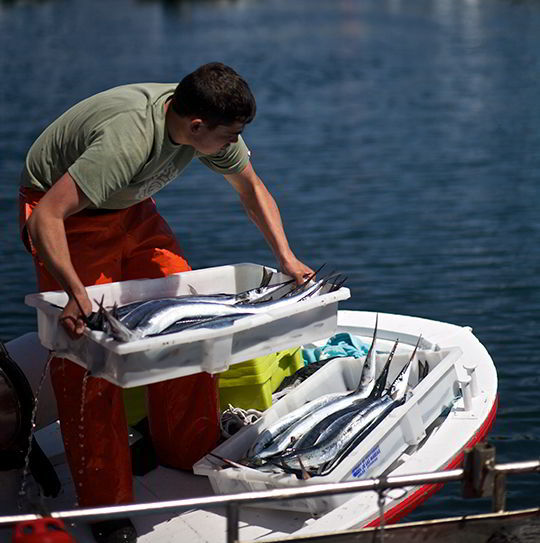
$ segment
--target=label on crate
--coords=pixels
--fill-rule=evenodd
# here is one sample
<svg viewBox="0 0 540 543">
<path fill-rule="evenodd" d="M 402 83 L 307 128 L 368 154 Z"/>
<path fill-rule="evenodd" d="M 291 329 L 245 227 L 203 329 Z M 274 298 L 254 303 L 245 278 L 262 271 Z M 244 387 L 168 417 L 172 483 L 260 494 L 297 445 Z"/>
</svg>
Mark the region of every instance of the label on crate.
<svg viewBox="0 0 540 543">
<path fill-rule="evenodd" d="M 363 457 L 357 465 L 353 469 L 351 473 L 353 477 L 357 478 L 362 476 L 371 466 L 377 462 L 380 456 L 381 451 L 379 445 L 377 445 Z"/>
</svg>

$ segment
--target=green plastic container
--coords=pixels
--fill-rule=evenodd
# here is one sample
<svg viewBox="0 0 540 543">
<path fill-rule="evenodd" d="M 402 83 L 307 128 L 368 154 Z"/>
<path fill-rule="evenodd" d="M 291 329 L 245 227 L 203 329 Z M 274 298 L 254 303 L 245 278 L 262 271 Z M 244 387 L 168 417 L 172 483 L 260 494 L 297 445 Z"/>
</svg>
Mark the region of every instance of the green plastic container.
<svg viewBox="0 0 540 543">
<path fill-rule="evenodd" d="M 128 426 L 133 426 L 145 417 L 147 416 L 146 401 L 146 386 L 140 386 L 126 389 L 123 389 L 124 404 L 127 422 Z"/>
<path fill-rule="evenodd" d="M 230 405 L 244 409 L 254 408 L 262 411 L 272 406 L 272 394 L 279 386 L 285 377 L 293 374 L 304 365 L 301 347 L 291 349 L 256 358 L 237 364 L 232 365 L 228 370 L 220 374 L 219 384 L 220 402 L 221 409 L 225 410 Z"/>
</svg>

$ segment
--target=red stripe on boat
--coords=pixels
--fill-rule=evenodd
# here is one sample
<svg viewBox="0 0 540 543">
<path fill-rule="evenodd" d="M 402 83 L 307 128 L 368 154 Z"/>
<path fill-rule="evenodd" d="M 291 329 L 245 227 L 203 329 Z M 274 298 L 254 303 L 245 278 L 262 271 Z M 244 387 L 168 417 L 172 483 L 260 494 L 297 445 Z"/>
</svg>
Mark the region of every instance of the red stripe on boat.
<svg viewBox="0 0 540 543">
<path fill-rule="evenodd" d="M 432 495 L 442 488 L 443 483 L 438 484 L 426 485 L 421 487 L 405 499 L 388 510 L 384 515 L 385 523 L 395 523 L 410 513 Z M 479 429 L 467 444 L 447 465 L 443 467 L 443 470 L 451 470 L 457 468 L 462 464 L 464 455 L 464 450 L 472 447 L 481 441 L 489 432 L 494 423 L 498 405 L 498 394 L 488 416 Z M 380 525 L 380 517 L 376 518 L 363 527 L 372 527 Z"/>
</svg>

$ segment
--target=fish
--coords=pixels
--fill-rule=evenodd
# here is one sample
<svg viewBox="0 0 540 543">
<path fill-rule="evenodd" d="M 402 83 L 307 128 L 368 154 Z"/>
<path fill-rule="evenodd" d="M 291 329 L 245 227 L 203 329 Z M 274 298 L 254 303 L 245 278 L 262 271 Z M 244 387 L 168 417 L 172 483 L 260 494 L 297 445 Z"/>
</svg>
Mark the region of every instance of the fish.
<svg viewBox="0 0 540 543">
<path fill-rule="evenodd" d="M 355 390 L 347 392 L 335 393 L 325 395 L 306 403 L 283 417 L 278 421 L 264 430 L 258 437 L 248 452 L 248 459 L 257 462 L 286 450 L 290 444 L 301 437 L 306 430 L 333 412 L 347 407 L 364 398 L 368 397 L 372 388 L 365 386 L 371 384 L 365 376 L 375 372 L 375 350 L 374 346 L 376 341 L 378 316 L 377 315 L 370 348 L 367 353 L 360 380 Z M 366 365 L 370 366 L 369 372 L 365 372 Z"/>
<path fill-rule="evenodd" d="M 264 285 L 235 294 L 220 293 L 204 295 L 197 293 L 188 294 L 171 297 L 160 298 L 146 301 L 133 302 L 116 308 L 114 316 L 122 321 L 127 327 L 135 327 L 141 319 L 155 309 L 176 301 L 203 302 L 211 302 L 220 303 L 228 305 L 236 305 L 246 303 L 255 303 L 259 301 L 266 301 L 278 299 L 284 296 L 294 288 L 294 279 L 290 279 L 270 286 Z M 277 295 L 280 291 L 284 291 L 281 295 Z"/>
<path fill-rule="evenodd" d="M 335 424 L 332 432 L 312 446 L 301 450 L 296 450 L 281 456 L 273 461 L 287 471 L 300 472 L 306 471 L 313 475 L 326 475 L 344 457 L 354 448 L 394 409 L 405 402 L 407 385 L 410 373 L 412 356 L 390 386 L 386 388 L 381 396 L 370 402 L 364 402 L 352 417 L 338 419 L 341 424 Z"/>
<path fill-rule="evenodd" d="M 133 311 L 138 311 L 136 317 L 130 318 L 131 313 L 127 314 L 124 320 L 130 323 L 131 327 L 101 306 L 99 311 L 102 311 L 107 322 L 107 332 L 115 339 L 126 342 L 161 334 L 175 324 L 180 326 L 189 320 L 189 324 L 193 324 L 214 318 L 219 318 L 232 315 L 265 313 L 305 299 L 325 289 L 329 292 L 341 287 L 342 282 L 332 282 L 336 277 L 327 277 L 310 284 L 306 284 L 295 296 L 282 297 L 273 301 L 236 304 L 226 304 L 209 300 L 194 300 L 193 298 L 152 300 L 148 302 L 150 308 L 147 312 L 138 308 Z"/>
<path fill-rule="evenodd" d="M 186 319 L 181 322 L 176 322 L 163 331 L 160 335 L 179 332 L 187 329 L 192 330 L 203 328 L 216 329 L 223 328 L 231 325 L 238 320 L 252 315 L 252 313 L 245 313 L 241 312 L 236 314 L 211 317 L 207 319 Z"/>
<path fill-rule="evenodd" d="M 342 405 L 349 405 L 355 400 L 349 398 L 349 393 L 331 393 L 323 396 L 311 402 L 305 404 L 282 418 L 266 429 L 259 435 L 248 453 L 248 459 L 253 462 L 261 462 L 268 457 L 276 455 L 284 451 L 300 436 L 306 425 L 305 420 L 309 418 L 311 414 L 322 411 L 330 414 L 333 410 L 340 409 L 334 404 L 343 400 Z"/>
<path fill-rule="evenodd" d="M 362 371 L 359 387 L 361 387 L 365 392 L 366 396 L 370 394 L 375 384 L 376 366 L 376 348 L 375 344 L 377 336 L 378 326 L 378 312 L 376 316 L 373 334 L 373 338 L 370 347 L 366 356 L 366 361 Z"/>
<path fill-rule="evenodd" d="M 117 340 L 123 342 L 133 341 L 160 334 L 173 324 L 180 322 L 184 319 L 193 324 L 202 320 L 221 316 L 244 313 L 234 306 L 209 302 L 190 302 L 179 300 L 153 306 L 154 310 L 142 317 L 133 328 L 127 326 L 110 312 L 101 308 L 107 324 L 104 327 L 104 331 Z"/>
<path fill-rule="evenodd" d="M 399 342 L 397 338 L 388 356 L 383 369 L 377 379 L 375 384 L 368 397 L 361 402 L 356 402 L 349 406 L 343 409 L 339 409 L 328 416 L 319 420 L 316 424 L 299 439 L 294 443 L 293 450 L 300 450 L 315 444 L 319 441 L 325 438 L 326 432 L 332 433 L 332 426 L 340 420 L 349 420 L 357 410 L 381 397 L 383 394 L 391 362 L 393 358 Z"/>
<path fill-rule="evenodd" d="M 400 339 L 396 340 L 370 394 L 370 398 L 360 401 L 357 406 L 334 411 L 324 420 L 320 422 L 318 427 L 312 429 L 310 437 L 305 436 L 291 444 L 290 449 L 266 459 L 265 464 L 258 464 L 260 469 L 273 471 L 277 467 L 303 478 L 327 474 L 377 426 L 394 409 L 405 402 L 412 362 L 415 357 L 421 338 L 420 336 L 408 361 L 390 385 L 386 384 L 389 368 Z"/>
<path fill-rule="evenodd" d="M 179 324 L 186 320 L 193 323 L 195 318 L 198 320 L 231 315 L 242 313 L 248 313 L 253 314 L 253 311 L 248 311 L 244 308 L 241 309 L 233 305 L 223 304 L 215 302 L 206 301 L 178 300 L 173 300 L 163 304 L 159 304 L 141 318 L 134 327 L 129 327 L 136 338 L 140 338 L 158 335 L 175 323 Z"/>
<path fill-rule="evenodd" d="M 364 430 L 372 425 L 377 418 L 383 418 L 393 404 L 393 400 L 387 395 L 371 403 L 366 404 L 361 408 L 354 411 L 352 416 L 339 418 L 339 425 L 333 425 L 332 433 L 312 446 L 299 450 L 295 450 L 270 461 L 281 467 L 286 471 L 300 471 L 305 470 L 313 474 L 321 475 L 325 466 L 334 460 L 339 454 L 341 450 L 346 449 L 351 442 Z"/>
<path fill-rule="evenodd" d="M 379 405 L 380 412 L 370 423 L 343 448 L 339 452 L 332 461 L 325 465 L 324 470 L 320 470 L 320 475 L 326 475 L 332 471 L 339 463 L 344 458 L 379 424 L 384 420 L 388 414 L 396 408 L 405 403 L 407 398 L 408 385 L 413 361 L 415 357 L 421 340 L 420 336 L 409 359 L 391 385 L 388 386 L 381 397 L 378 402 L 387 404 L 381 408 Z"/>
</svg>

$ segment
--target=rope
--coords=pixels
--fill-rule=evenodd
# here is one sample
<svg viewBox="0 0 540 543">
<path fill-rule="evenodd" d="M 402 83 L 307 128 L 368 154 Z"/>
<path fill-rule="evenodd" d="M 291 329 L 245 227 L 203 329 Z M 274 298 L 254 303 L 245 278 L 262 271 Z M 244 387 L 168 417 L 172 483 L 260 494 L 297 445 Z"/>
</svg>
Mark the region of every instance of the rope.
<svg viewBox="0 0 540 543">
<path fill-rule="evenodd" d="M 245 410 L 240 408 L 235 407 L 229 404 L 227 409 L 223 411 L 220 420 L 220 427 L 223 438 L 229 438 L 245 426 L 253 424 L 262 417 L 262 412 L 255 409 L 249 409 Z"/>
</svg>

